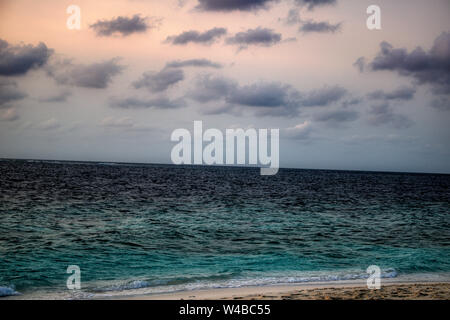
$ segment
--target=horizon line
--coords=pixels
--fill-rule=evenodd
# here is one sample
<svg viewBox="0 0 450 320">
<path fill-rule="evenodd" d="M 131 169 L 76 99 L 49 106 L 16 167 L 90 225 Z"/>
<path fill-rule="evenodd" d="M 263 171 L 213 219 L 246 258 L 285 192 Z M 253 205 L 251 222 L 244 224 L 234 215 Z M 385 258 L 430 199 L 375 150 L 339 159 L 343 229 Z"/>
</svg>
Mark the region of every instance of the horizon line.
<svg viewBox="0 0 450 320">
<path fill-rule="evenodd" d="M 121 164 L 144 165 L 164 165 L 181 166 L 204 167 L 215 167 L 238 168 L 251 168 L 256 169 L 263 168 L 260 166 L 252 165 L 233 165 L 221 164 L 223 165 L 216 164 L 212 165 L 202 164 L 176 164 L 170 163 L 148 162 L 131 162 L 117 161 L 77 160 L 46 159 L 28 158 L 16 158 L 0 157 L 0 161 L 9 160 L 27 161 L 56 162 L 70 162 L 74 163 L 78 162 L 83 163 L 94 163 L 98 164 L 100 163 Z M 296 170 L 306 170 L 329 171 L 357 172 L 382 173 L 389 173 L 396 174 L 394 173 L 405 174 L 419 174 L 442 175 L 450 175 L 450 173 L 440 172 L 407 171 L 383 170 L 375 170 L 353 169 L 340 169 L 318 168 L 283 167 L 280 166 L 279 169 Z"/>
</svg>

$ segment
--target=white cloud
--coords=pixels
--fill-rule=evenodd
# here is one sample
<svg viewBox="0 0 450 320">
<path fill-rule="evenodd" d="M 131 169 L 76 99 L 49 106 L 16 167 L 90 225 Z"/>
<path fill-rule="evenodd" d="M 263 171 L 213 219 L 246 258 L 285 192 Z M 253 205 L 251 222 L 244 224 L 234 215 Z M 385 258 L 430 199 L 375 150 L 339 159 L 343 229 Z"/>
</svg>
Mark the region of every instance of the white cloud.
<svg viewBox="0 0 450 320">
<path fill-rule="evenodd" d="M 311 123 L 308 121 L 304 121 L 303 123 L 297 124 L 297 125 L 293 127 L 289 127 L 284 130 L 284 136 L 294 139 L 308 139 L 312 130 Z"/>
</svg>

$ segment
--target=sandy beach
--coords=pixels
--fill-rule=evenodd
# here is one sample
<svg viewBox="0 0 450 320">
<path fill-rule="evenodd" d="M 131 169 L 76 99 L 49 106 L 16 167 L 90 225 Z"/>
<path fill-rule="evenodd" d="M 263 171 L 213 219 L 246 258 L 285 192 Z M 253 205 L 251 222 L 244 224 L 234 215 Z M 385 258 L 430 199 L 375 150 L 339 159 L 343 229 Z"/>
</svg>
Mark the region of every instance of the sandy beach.
<svg viewBox="0 0 450 320">
<path fill-rule="evenodd" d="M 165 294 L 147 295 L 128 297 L 124 299 L 147 300 L 254 300 L 333 300 L 337 299 L 350 300 L 397 299 L 404 300 L 450 300 L 450 282 L 408 283 L 387 283 L 377 290 L 370 290 L 362 282 L 340 282 L 332 284 L 328 283 L 324 284 L 319 283 L 309 284 L 255 287 L 230 288 L 220 289 L 185 291 Z"/>
</svg>

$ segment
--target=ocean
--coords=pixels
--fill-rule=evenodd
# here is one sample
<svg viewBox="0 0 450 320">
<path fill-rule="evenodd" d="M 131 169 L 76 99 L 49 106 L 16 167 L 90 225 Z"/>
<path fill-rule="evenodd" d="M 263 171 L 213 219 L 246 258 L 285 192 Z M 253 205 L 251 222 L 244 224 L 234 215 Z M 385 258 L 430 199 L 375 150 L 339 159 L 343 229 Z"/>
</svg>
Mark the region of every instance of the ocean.
<svg viewBox="0 0 450 320">
<path fill-rule="evenodd" d="M 260 176 L 258 168 L 129 164 L 14 160 L 1 160 L 0 165 L 0 296 L 79 299 L 125 295 L 156 293 L 184 290 L 356 279 L 367 278 L 366 268 L 371 265 L 380 266 L 382 278 L 410 277 L 443 277 L 450 280 L 450 175 L 318 170 L 282 169 L 274 176 Z M 68 265 L 80 266 L 81 274 L 81 290 L 67 290 Z"/>
</svg>

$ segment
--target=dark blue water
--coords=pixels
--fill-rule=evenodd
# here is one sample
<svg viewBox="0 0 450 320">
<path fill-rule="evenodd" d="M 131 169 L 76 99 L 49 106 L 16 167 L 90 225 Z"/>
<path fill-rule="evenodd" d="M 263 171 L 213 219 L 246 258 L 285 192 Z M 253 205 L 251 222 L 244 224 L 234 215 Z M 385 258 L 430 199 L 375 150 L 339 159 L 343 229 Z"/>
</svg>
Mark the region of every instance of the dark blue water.
<svg viewBox="0 0 450 320">
<path fill-rule="evenodd" d="M 81 268 L 83 292 L 89 296 L 105 292 L 125 292 L 138 288 L 160 291 L 323 280 L 328 281 L 364 277 L 368 265 L 379 265 L 385 277 L 414 274 L 450 273 L 450 175 L 357 172 L 281 169 L 276 176 L 260 176 L 257 168 L 207 167 L 183 167 L 168 165 L 142 165 L 15 161 L 0 161 L 0 286 L 5 295 L 15 291 L 24 294 L 40 291 L 59 297 L 66 291 L 67 265 L 77 265 Z"/>
</svg>

